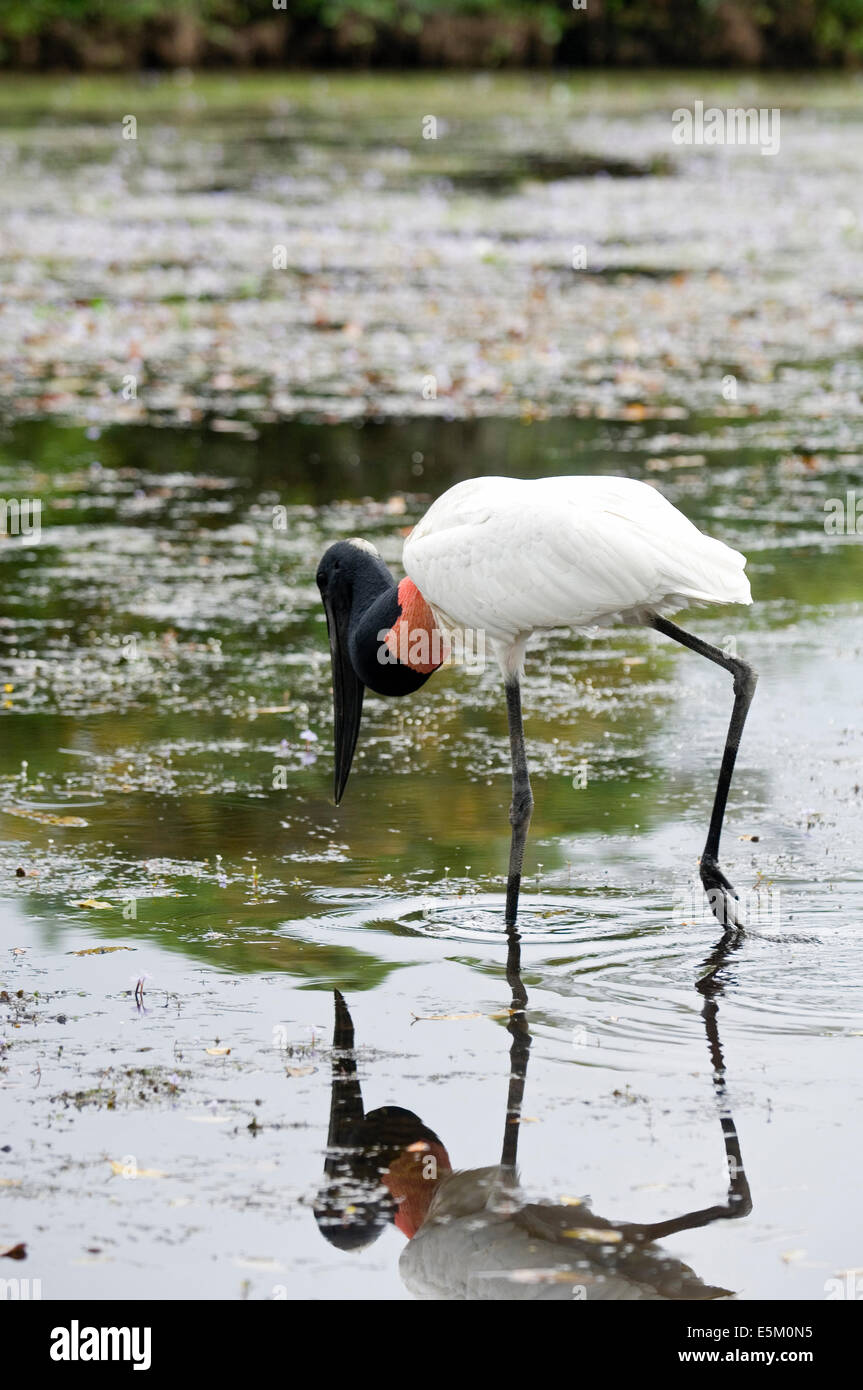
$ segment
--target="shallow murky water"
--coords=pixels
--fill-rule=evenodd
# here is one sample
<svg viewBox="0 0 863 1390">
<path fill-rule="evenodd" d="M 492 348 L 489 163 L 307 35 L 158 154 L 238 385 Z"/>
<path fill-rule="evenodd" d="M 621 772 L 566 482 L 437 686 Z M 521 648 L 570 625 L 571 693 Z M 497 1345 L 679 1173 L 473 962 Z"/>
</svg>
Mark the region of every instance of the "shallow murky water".
<svg viewBox="0 0 863 1390">
<path fill-rule="evenodd" d="M 735 366 L 708 338 L 688 385 L 671 372 L 649 400 L 612 338 L 592 349 L 612 387 L 582 384 L 586 401 L 606 400 L 577 419 L 533 371 L 511 397 L 461 393 L 406 414 L 414 384 L 378 395 L 363 425 L 332 400 L 286 422 L 290 401 L 243 402 L 236 379 L 213 390 L 214 359 L 157 370 L 189 399 L 163 409 L 155 384 L 125 420 L 109 379 L 123 364 L 114 319 L 105 335 L 110 366 L 87 325 L 97 310 L 65 307 L 49 355 L 74 351 L 79 383 L 53 404 L 25 388 L 0 440 L 0 497 L 42 500 L 41 539 L 8 537 L 0 546 L 0 1247 L 22 1241 L 45 1296 L 402 1297 L 410 1293 L 573 1297 L 573 1282 L 590 1297 L 696 1296 L 823 1298 L 827 1281 L 862 1264 L 857 1159 L 863 1046 L 863 875 L 860 866 L 863 561 L 858 536 L 825 534 L 825 503 L 860 485 L 857 307 L 818 277 L 851 273 L 861 253 L 847 216 L 839 245 L 807 279 L 807 314 L 833 314 L 848 336 L 807 367 L 811 393 L 801 397 L 783 371 L 788 338 L 752 326 L 751 350 L 766 363 L 743 408 L 730 409 L 703 373 L 715 354 L 717 378 Z M 460 477 L 489 473 L 626 472 L 658 483 L 702 527 L 747 551 L 756 603 L 751 610 L 690 614 L 689 627 L 755 662 L 762 676 L 742 747 L 722 846 L 751 928 L 735 951 L 711 958 L 719 931 L 703 904 L 697 872 L 731 699 L 723 672 L 647 633 L 547 634 L 534 641 L 523 693 L 536 801 L 523 896 L 521 977 L 528 996 L 528 1049 L 501 934 L 509 755 L 499 676 L 457 670 L 437 674 L 411 702 L 368 701 L 355 771 L 339 809 L 331 801 L 329 656 L 314 574 L 320 552 L 334 538 L 361 534 L 398 567 L 403 536 L 431 498 Z M 365 1113 L 390 1104 L 415 1112 L 457 1169 L 496 1165 L 513 1129 L 510 1067 L 526 1078 L 517 1136 L 521 1194 L 490 1203 L 481 1176 L 407 1244 L 382 1207 L 379 1238 L 361 1251 L 324 1240 L 317 1220 L 332 1088 L 355 1054 Z M 610 96 L 579 147 L 605 148 L 632 133 L 630 157 L 646 166 L 588 179 L 566 168 L 526 190 L 496 106 L 495 187 L 391 160 L 383 185 L 419 221 L 442 198 L 446 217 L 465 215 L 462 196 L 486 234 L 532 257 L 528 228 L 514 220 L 539 198 L 616 200 L 632 216 L 652 179 L 681 209 L 704 170 L 651 165 L 659 135 Z M 795 236 L 815 248 L 819 177 L 854 208 L 858 176 L 844 108 L 819 120 L 799 112 L 800 144 L 786 196 Z M 659 291 L 643 265 L 623 282 L 604 275 L 587 292 L 590 317 L 607 326 L 617 304 L 650 327 L 698 305 L 715 270 L 691 226 L 681 238 L 694 286 Z M 357 113 L 356 150 L 297 99 L 304 157 L 319 183 L 290 205 L 318 239 L 322 199 L 340 161 L 346 200 L 373 134 Z M 239 209 L 267 181 L 275 154 L 258 126 L 248 182 L 210 149 L 211 163 Z M 744 288 L 800 344 L 791 265 L 766 299 L 766 259 Z M 57 120 L 6 129 L 7 155 L 36 160 L 43 175 L 58 144 Z M 764 227 L 745 199 L 775 195 L 771 161 L 746 164 L 730 215 Z M 333 1048 L 334 988 L 346 999 L 357 1052 L 345 1049 L 345 1022 Z M 138 312 L 143 289 L 115 285 L 109 316 Z M 167 214 L 187 216 L 184 190 L 162 168 Z M 206 172 L 184 129 L 164 150 Z M 124 212 L 123 236 L 147 238 L 139 204 Z M 236 131 L 202 120 L 207 140 L 229 148 Z M 331 211 L 333 237 L 346 250 L 346 209 Z M 347 397 L 357 346 L 340 349 Z M 35 205 L 18 208 L 21 235 L 32 236 Z M 440 343 L 462 341 L 464 324 L 439 326 Z M 230 322 L 218 330 L 232 353 L 242 350 Z M 682 1221 L 646 1245 L 649 1224 Z M 491 281 L 476 291 L 500 309 Z M 740 272 L 749 253 L 739 245 L 731 265 Z"/>
</svg>

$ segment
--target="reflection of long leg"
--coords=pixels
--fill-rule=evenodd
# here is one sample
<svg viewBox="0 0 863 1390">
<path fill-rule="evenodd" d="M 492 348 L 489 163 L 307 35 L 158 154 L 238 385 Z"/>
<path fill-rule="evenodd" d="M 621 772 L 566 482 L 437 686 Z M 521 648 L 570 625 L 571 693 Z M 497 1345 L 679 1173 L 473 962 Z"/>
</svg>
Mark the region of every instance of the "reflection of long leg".
<svg viewBox="0 0 863 1390">
<path fill-rule="evenodd" d="M 519 681 L 515 678 L 506 682 L 506 698 L 512 762 L 512 801 L 510 812 L 512 831 L 508 877 L 505 920 L 507 927 L 514 927 L 516 922 L 524 853 L 533 805 L 525 747 Z"/>
<path fill-rule="evenodd" d="M 702 1011 L 713 1069 L 713 1080 L 725 1145 L 729 1176 L 728 1206 L 738 1208 L 728 1214 L 738 1216 L 748 1214 L 752 1206 L 750 1190 L 743 1166 L 739 1141 L 727 1096 L 725 1064 L 718 1029 L 718 997 L 723 993 L 723 985 L 718 975 L 732 950 L 739 949 L 740 937 L 729 940 L 726 935 L 718 944 L 706 962 L 707 970 L 696 986 L 705 1000 Z"/>
<path fill-rule="evenodd" d="M 507 980 L 512 991 L 511 1014 L 508 1030 L 512 1038 L 510 1053 L 510 1074 L 505 1125 L 501 1157 L 501 1178 L 504 1185 L 514 1185 L 516 1181 L 517 1151 L 522 1108 L 531 1040 L 526 1015 L 528 998 L 520 974 L 520 939 L 516 931 L 510 927 L 508 934 Z"/>
<path fill-rule="evenodd" d="M 737 898 L 736 892 L 718 866 L 719 843 L 729 790 L 745 719 L 755 690 L 758 675 L 749 665 L 736 657 L 728 656 L 719 649 L 690 634 L 666 619 L 655 617 L 652 624 L 656 630 L 721 666 L 733 674 L 734 702 L 719 775 L 708 833 L 700 864 L 701 879 L 714 913 L 722 926 L 735 927 L 741 926 L 729 897 Z"/>
<path fill-rule="evenodd" d="M 705 963 L 706 969 L 696 986 L 704 999 L 702 1012 L 713 1071 L 714 1093 L 717 1100 L 729 1175 L 729 1184 L 726 1202 L 664 1222 L 619 1228 L 632 1239 L 653 1241 L 677 1232 L 705 1226 L 718 1219 L 733 1219 L 747 1216 L 752 1208 L 751 1194 L 744 1169 L 739 1141 L 726 1093 L 725 1066 L 718 1029 L 718 999 L 724 991 L 720 973 L 731 952 L 739 948 L 742 938 L 726 932 Z"/>
</svg>

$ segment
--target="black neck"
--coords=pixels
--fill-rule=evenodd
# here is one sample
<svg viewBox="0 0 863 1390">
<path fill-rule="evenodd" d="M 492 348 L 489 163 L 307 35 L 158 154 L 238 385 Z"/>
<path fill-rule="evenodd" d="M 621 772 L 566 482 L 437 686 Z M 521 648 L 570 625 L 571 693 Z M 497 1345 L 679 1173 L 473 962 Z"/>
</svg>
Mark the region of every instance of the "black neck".
<svg viewBox="0 0 863 1390">
<path fill-rule="evenodd" d="M 397 697 L 412 693 L 423 685 L 431 673 L 418 672 L 396 660 L 385 644 L 384 637 L 394 626 L 401 615 L 397 586 L 387 571 L 389 586 L 362 606 L 356 597 L 352 613 L 350 651 L 351 662 L 357 675 L 369 689 L 381 695 Z"/>
</svg>

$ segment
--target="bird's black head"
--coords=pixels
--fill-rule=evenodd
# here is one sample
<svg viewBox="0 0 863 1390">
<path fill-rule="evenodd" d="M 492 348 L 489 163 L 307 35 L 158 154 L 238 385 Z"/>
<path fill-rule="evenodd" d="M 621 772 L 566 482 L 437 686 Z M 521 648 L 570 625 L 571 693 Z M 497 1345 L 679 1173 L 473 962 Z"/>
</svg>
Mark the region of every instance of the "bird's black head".
<svg viewBox="0 0 863 1390">
<path fill-rule="evenodd" d="M 330 545 L 319 563 L 316 578 L 326 613 L 332 663 L 335 753 L 334 793 L 336 804 L 340 803 L 348 778 L 360 726 L 364 691 L 367 686 L 378 695 L 399 697 L 419 689 L 442 661 L 439 640 L 435 645 L 432 631 L 428 631 L 429 643 L 434 649 L 423 662 L 414 660 L 416 649 L 409 643 L 403 612 L 409 598 L 415 622 L 418 592 L 408 579 L 398 586 L 377 550 L 368 541 L 354 539 Z M 419 622 L 433 628 L 431 612 L 420 598 Z"/>
</svg>

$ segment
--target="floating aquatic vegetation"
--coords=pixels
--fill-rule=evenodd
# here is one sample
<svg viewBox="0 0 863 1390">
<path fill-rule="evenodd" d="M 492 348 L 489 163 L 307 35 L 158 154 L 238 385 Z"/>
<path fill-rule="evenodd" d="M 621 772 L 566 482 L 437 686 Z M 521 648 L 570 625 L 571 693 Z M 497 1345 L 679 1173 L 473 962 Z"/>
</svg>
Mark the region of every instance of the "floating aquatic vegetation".
<svg viewBox="0 0 863 1390">
<path fill-rule="evenodd" d="M 793 150 L 795 191 L 788 197 L 787 163 L 744 148 L 672 146 L 670 110 L 653 93 L 493 78 L 487 87 L 450 75 L 440 139 L 424 140 L 413 85 L 388 82 L 392 120 L 381 127 L 382 88 L 344 78 L 330 82 L 325 110 L 311 82 L 300 87 L 289 113 L 275 113 L 258 79 L 235 78 L 229 98 L 218 88 L 190 112 L 183 91 L 162 88 L 161 125 L 136 142 L 119 142 L 111 87 L 77 125 L 73 108 L 3 133 L 6 252 L 2 269 L 6 349 L 0 353 L 0 397 L 16 416 L 86 415 L 93 422 L 204 424 L 212 436 L 248 447 L 266 421 L 299 416 L 331 422 L 420 414 L 445 417 L 504 415 L 529 421 L 560 413 L 634 423 L 687 418 L 694 408 L 756 425 L 764 414 L 843 426 L 860 417 L 863 241 L 857 203 L 863 146 L 851 80 L 827 79 L 812 87 L 810 112 L 783 108 L 783 152 Z M 129 501 L 140 516 L 161 512 L 165 499 L 148 494 Z"/>
</svg>

